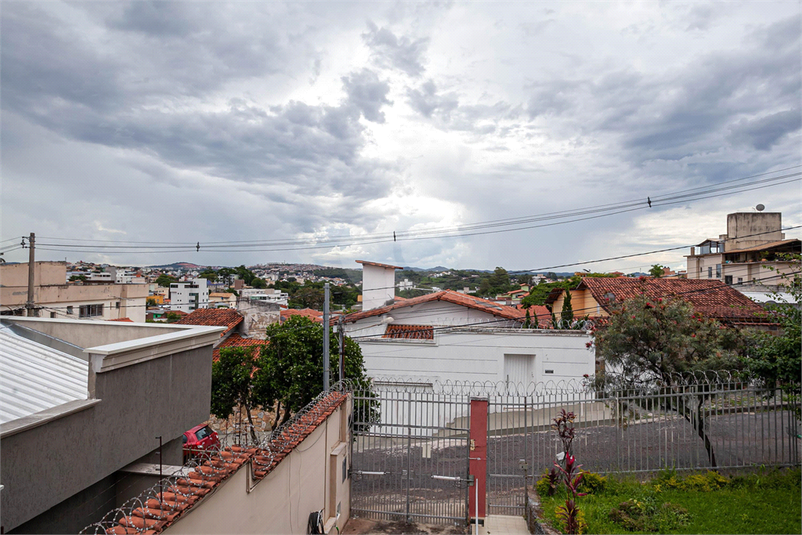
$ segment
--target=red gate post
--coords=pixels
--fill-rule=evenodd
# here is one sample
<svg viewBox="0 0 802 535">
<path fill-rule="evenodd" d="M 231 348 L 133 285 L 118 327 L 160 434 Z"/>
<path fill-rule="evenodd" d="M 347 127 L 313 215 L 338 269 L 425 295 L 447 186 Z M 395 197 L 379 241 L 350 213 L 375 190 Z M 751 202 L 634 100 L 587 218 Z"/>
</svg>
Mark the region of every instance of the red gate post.
<svg viewBox="0 0 802 535">
<path fill-rule="evenodd" d="M 488 399 L 471 399 L 469 435 L 470 443 L 469 466 L 469 473 L 474 477 L 474 483 L 478 488 L 469 488 L 469 517 L 473 519 L 472 523 L 483 523 L 486 515 L 486 487 L 487 465 L 487 435 Z"/>
</svg>

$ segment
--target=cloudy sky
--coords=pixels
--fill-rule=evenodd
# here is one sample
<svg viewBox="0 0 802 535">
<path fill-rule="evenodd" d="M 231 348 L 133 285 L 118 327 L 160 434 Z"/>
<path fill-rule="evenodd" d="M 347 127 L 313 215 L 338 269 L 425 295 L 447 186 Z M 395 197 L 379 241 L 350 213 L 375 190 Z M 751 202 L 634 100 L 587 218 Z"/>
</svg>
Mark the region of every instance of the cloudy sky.
<svg viewBox="0 0 802 535">
<path fill-rule="evenodd" d="M 3 1 L 0 51 L 2 182 L 2 241 L 36 232 L 38 258 L 144 264 L 183 261 L 217 265 L 281 261 L 356 267 L 355 258 L 417 266 L 530 269 L 696 243 L 726 231 L 725 214 L 764 204 L 769 211 L 782 211 L 786 226 L 802 224 L 800 184 L 757 181 L 799 171 L 800 153 L 801 3 L 463 2 L 290 2 L 71 2 Z M 657 263 L 684 266 L 683 250 L 580 267 L 634 271 Z M 725 196 L 721 183 L 768 172 L 773 174 L 738 182 L 762 187 Z M 669 198 L 693 188 L 710 196 L 669 203 Z M 8 261 L 26 261 L 28 251 L 10 250 Z M 588 208 L 579 222 L 561 216 Z"/>
</svg>

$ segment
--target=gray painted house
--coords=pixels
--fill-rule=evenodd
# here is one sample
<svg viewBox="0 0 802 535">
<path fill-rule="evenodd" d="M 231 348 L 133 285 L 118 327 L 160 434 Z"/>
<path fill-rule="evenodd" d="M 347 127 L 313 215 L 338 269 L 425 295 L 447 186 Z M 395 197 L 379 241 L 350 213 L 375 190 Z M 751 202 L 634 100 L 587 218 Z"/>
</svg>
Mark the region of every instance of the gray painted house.
<svg viewBox="0 0 802 535">
<path fill-rule="evenodd" d="M 162 460 L 168 469 L 182 464 L 182 433 L 209 418 L 212 347 L 223 329 L 219 327 L 122 323 L 12 317 L 0 319 L 0 486 L 0 525 L 5 533 L 76 533 L 155 481 L 151 463 L 158 463 L 159 435 L 163 439 Z"/>
</svg>

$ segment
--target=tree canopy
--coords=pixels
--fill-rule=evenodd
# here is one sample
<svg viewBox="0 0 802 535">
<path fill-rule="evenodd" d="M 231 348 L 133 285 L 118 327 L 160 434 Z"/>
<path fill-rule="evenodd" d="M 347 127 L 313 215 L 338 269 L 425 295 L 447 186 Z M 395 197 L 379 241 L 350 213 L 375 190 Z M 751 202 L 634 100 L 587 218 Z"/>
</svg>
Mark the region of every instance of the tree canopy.
<svg viewBox="0 0 802 535">
<path fill-rule="evenodd" d="M 176 282 L 177 279 L 167 274 L 162 274 L 157 277 L 155 282 L 162 287 L 169 287 L 171 283 Z"/>
<path fill-rule="evenodd" d="M 676 388 L 682 374 L 737 370 L 741 366 L 744 346 L 741 332 L 724 326 L 695 312 L 689 303 L 679 298 L 651 298 L 641 295 L 621 303 L 610 317 L 607 325 L 598 329 L 595 336 L 596 356 L 602 358 L 610 365 L 616 386 L 632 391 L 642 390 L 660 394 L 655 402 L 653 397 L 633 398 L 632 403 L 658 403 L 663 410 L 675 411 L 691 423 L 704 444 L 712 466 L 716 466 L 715 453 L 707 433 L 704 403 L 710 394 L 705 388 L 691 395 L 677 395 Z"/>
<path fill-rule="evenodd" d="M 233 414 L 237 407 L 242 407 L 251 419 L 250 412 L 256 407 L 275 408 L 276 419 L 274 427 L 289 419 L 290 415 L 312 401 L 323 389 L 323 325 L 303 316 L 292 316 L 282 324 L 274 323 L 267 327 L 267 342 L 258 353 L 252 348 L 225 348 L 220 351 L 220 358 L 212 365 L 212 412 L 216 417 L 225 418 Z M 369 384 L 365 371 L 361 350 L 358 344 L 346 336 L 344 342 L 344 365 L 345 377 L 364 387 Z M 330 370 L 333 384 L 338 378 L 339 348 L 335 334 L 330 331 Z"/>
<path fill-rule="evenodd" d="M 755 331 L 751 333 L 749 357 L 744 361 L 752 374 L 761 380 L 767 386 L 772 387 L 779 384 L 785 389 L 787 394 L 799 397 L 800 385 L 800 369 L 802 369 L 802 311 L 799 307 L 802 302 L 802 275 L 800 275 L 800 255 L 792 255 L 785 259 L 791 262 L 792 275 L 780 275 L 781 283 L 777 286 L 779 291 L 772 294 L 773 302 L 765 305 L 767 318 L 778 325 L 779 332 Z M 788 293 L 791 299 L 786 299 L 782 293 Z"/>
</svg>

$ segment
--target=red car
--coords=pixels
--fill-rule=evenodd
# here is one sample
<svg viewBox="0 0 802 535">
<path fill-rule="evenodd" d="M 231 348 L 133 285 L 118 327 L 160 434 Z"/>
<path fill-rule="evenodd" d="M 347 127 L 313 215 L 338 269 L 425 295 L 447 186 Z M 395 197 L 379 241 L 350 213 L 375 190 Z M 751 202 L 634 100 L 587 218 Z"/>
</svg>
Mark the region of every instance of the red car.
<svg viewBox="0 0 802 535">
<path fill-rule="evenodd" d="M 183 434 L 183 443 L 184 461 L 210 450 L 214 451 L 220 449 L 220 442 L 217 433 L 211 429 L 208 425 L 201 424 L 192 428 Z"/>
</svg>

